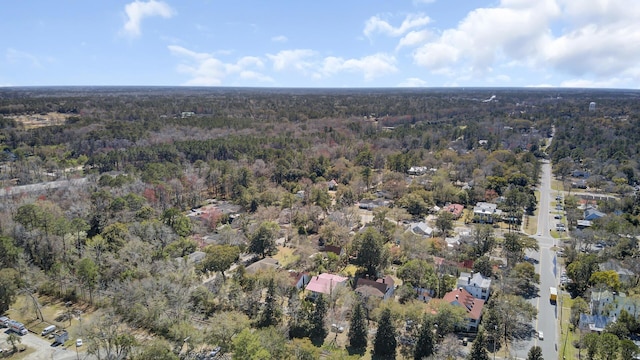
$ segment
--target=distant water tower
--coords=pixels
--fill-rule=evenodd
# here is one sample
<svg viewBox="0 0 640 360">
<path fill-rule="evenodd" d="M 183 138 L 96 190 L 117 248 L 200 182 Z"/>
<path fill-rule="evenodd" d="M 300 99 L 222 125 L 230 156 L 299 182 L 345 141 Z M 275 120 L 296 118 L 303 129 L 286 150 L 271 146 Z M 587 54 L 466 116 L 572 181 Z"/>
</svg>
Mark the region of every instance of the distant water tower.
<svg viewBox="0 0 640 360">
<path fill-rule="evenodd" d="M 594 112 L 596 109 L 596 103 L 594 102 L 590 102 L 589 106 L 589 110 L 590 112 Z"/>
</svg>

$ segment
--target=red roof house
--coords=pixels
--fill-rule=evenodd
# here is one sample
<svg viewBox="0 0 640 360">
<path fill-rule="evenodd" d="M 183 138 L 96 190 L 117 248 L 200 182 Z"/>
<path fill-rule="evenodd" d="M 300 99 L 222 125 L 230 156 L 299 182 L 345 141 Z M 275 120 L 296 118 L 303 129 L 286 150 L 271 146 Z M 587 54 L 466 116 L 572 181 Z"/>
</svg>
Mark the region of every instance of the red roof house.
<svg viewBox="0 0 640 360">
<path fill-rule="evenodd" d="M 463 307 L 467 313 L 466 317 L 467 321 L 466 328 L 467 331 L 477 331 L 481 318 L 484 305 L 484 300 L 474 298 L 469 292 L 462 288 L 459 288 L 445 294 L 442 300 L 455 306 Z"/>
</svg>

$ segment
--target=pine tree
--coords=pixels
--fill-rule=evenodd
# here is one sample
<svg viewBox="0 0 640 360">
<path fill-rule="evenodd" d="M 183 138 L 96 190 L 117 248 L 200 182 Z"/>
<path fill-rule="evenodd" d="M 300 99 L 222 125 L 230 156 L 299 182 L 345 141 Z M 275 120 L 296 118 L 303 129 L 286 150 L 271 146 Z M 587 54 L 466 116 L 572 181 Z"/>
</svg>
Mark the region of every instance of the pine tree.
<svg viewBox="0 0 640 360">
<path fill-rule="evenodd" d="M 432 325 L 426 316 L 425 316 L 423 320 L 422 325 L 419 336 L 416 346 L 414 350 L 414 359 L 419 360 L 431 356 L 434 352 L 434 335 Z"/>
<path fill-rule="evenodd" d="M 396 330 L 391 318 L 391 313 L 389 309 L 384 309 L 378 323 L 378 328 L 374 342 L 374 354 L 378 357 L 389 359 L 395 359 L 396 355 L 397 340 L 396 339 Z"/>
<path fill-rule="evenodd" d="M 542 351 L 540 347 L 538 346 L 534 346 L 532 347 L 531 347 L 528 353 L 527 360 L 544 360 L 542 356 Z"/>
<path fill-rule="evenodd" d="M 310 319 L 311 325 L 309 336 L 311 339 L 318 340 L 323 340 L 327 335 L 327 330 L 325 326 L 325 318 L 327 311 L 327 305 L 325 300 L 323 296 L 319 295 L 316 299 L 315 304 L 315 311 L 311 315 Z"/>
<path fill-rule="evenodd" d="M 259 328 L 274 326 L 278 324 L 280 320 L 280 312 L 276 302 L 275 285 L 274 280 L 270 279 L 268 283 L 267 292 L 265 300 L 265 304 L 257 324 Z"/>
<path fill-rule="evenodd" d="M 350 325 L 348 337 L 350 346 L 355 349 L 365 349 L 367 345 L 367 328 L 365 322 L 364 311 L 362 305 L 360 301 L 356 301 L 352 313 L 352 317 Z"/>
<path fill-rule="evenodd" d="M 471 350 L 467 357 L 467 360 L 489 360 L 489 356 L 485 348 L 486 344 L 485 345 L 486 341 L 483 330 L 479 330 L 478 334 L 472 345 Z"/>
</svg>

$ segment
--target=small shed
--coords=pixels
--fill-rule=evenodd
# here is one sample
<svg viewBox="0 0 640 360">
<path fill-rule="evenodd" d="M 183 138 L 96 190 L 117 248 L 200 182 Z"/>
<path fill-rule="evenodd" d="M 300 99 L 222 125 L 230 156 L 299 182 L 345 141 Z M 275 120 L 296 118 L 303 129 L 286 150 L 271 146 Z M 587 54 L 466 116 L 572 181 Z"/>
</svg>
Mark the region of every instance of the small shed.
<svg viewBox="0 0 640 360">
<path fill-rule="evenodd" d="M 65 330 L 59 330 L 55 332 L 54 331 L 54 335 L 55 343 L 60 344 L 64 344 L 69 338 L 68 332 Z"/>
</svg>

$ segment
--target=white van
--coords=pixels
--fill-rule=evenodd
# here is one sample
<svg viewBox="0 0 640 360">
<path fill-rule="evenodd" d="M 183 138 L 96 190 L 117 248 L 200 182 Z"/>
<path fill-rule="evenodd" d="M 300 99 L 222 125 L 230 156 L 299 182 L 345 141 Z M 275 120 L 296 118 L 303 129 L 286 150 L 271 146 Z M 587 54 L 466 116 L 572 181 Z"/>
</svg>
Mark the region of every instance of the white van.
<svg viewBox="0 0 640 360">
<path fill-rule="evenodd" d="M 45 336 L 55 331 L 56 330 L 56 326 L 54 325 L 50 325 L 43 329 L 41 333 L 41 336 Z"/>
</svg>

